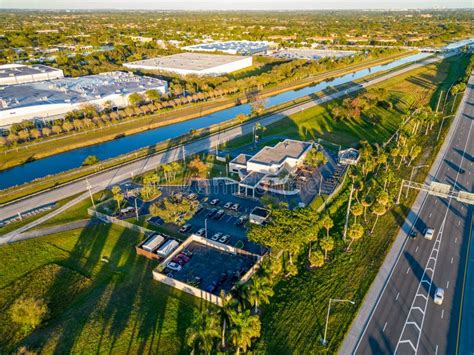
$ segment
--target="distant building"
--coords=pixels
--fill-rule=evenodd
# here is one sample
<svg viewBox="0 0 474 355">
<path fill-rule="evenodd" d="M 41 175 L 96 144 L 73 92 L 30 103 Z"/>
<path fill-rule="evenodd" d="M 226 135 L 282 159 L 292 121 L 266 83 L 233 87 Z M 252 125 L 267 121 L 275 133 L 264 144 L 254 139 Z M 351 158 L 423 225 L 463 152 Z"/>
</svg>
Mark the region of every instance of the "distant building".
<svg viewBox="0 0 474 355">
<path fill-rule="evenodd" d="M 298 167 L 302 165 L 307 154 L 313 146 L 313 143 L 287 139 L 272 147 L 265 147 L 253 156 L 241 154 L 229 162 L 229 171 L 239 174 L 240 179 L 239 186 L 239 190 L 244 189 L 246 195 L 249 189 L 254 197 L 256 188 L 263 188 L 272 185 L 284 184 L 289 173 L 294 173 Z"/>
<path fill-rule="evenodd" d="M 218 42 L 206 43 L 188 46 L 181 49 L 189 51 L 214 52 L 221 52 L 230 54 L 251 55 L 259 53 L 264 52 L 270 48 L 274 44 L 266 41 L 226 41 L 224 42 Z"/>
<path fill-rule="evenodd" d="M 131 69 L 156 70 L 171 72 L 183 75 L 193 74 L 202 76 L 207 75 L 221 75 L 247 68 L 252 66 L 252 57 L 242 56 L 236 56 L 209 54 L 190 53 L 182 53 L 174 55 L 161 57 L 132 62 L 123 64 L 124 66 Z"/>
<path fill-rule="evenodd" d="M 117 72 L 109 72 L 96 75 L 92 75 L 74 78 L 65 78 L 0 87 L 0 127 L 9 125 L 29 119 L 53 119 L 73 110 L 80 109 L 83 104 L 95 104 L 99 109 L 108 102 L 117 107 L 123 107 L 128 105 L 128 96 L 134 93 L 142 93 L 148 90 L 153 89 L 163 93 L 167 91 L 167 82 L 159 79 L 143 76 L 136 76 L 131 73 Z"/>
<path fill-rule="evenodd" d="M 31 65 L 32 66 L 17 64 L 7 64 L 5 65 L 0 65 L 0 85 L 10 85 L 33 82 L 56 79 L 63 78 L 63 70 L 39 64 Z"/>
<path fill-rule="evenodd" d="M 338 160 L 340 164 L 345 165 L 355 165 L 359 162 L 360 156 L 358 150 L 353 148 L 350 148 L 345 150 L 341 150 L 338 154 Z"/>
</svg>

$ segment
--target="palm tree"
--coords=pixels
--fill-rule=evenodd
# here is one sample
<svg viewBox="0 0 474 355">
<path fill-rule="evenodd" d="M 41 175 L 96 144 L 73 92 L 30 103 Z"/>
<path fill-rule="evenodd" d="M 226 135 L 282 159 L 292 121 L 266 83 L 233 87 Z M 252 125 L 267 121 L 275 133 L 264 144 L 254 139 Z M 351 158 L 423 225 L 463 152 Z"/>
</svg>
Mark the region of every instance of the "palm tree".
<svg viewBox="0 0 474 355">
<path fill-rule="evenodd" d="M 251 345 L 252 339 L 260 336 L 261 326 L 260 320 L 257 315 L 251 315 L 249 309 L 243 312 L 239 312 L 233 309 L 229 314 L 231 323 L 230 336 L 231 342 L 236 348 L 236 353 L 239 354 L 242 349 L 245 353 Z"/>
<path fill-rule="evenodd" d="M 119 211 L 122 202 L 124 198 L 124 196 L 121 191 L 121 189 L 118 185 L 112 187 L 112 189 L 113 198 L 117 203 Z"/>
<path fill-rule="evenodd" d="M 371 194 L 367 194 L 364 198 L 361 203 L 363 207 L 364 211 L 363 213 L 364 215 L 364 221 L 367 222 L 366 215 L 367 208 L 371 206 L 373 203 L 373 197 Z"/>
<path fill-rule="evenodd" d="M 269 298 L 273 296 L 274 294 L 271 284 L 268 278 L 260 276 L 261 277 L 254 277 L 250 283 L 248 283 L 245 289 L 246 296 L 249 302 L 255 306 L 254 310 L 256 314 L 258 311 L 258 307 L 259 303 L 269 303 Z"/>
<path fill-rule="evenodd" d="M 221 290 L 220 297 L 222 300 L 222 304 L 218 312 L 220 316 L 222 324 L 221 335 L 221 348 L 225 350 L 226 344 L 225 340 L 226 336 L 226 330 L 227 326 L 230 321 L 230 315 L 231 310 L 235 309 L 237 302 L 234 298 L 226 297 L 225 291 Z"/>
<path fill-rule="evenodd" d="M 385 206 L 386 205 L 380 204 L 382 203 L 378 203 L 374 205 L 372 212 L 376 215 L 376 219 L 371 231 L 372 234 L 374 230 L 378 220 L 380 216 L 384 215 L 385 214 L 387 210 Z"/>
<path fill-rule="evenodd" d="M 309 260 L 311 267 L 321 267 L 323 266 L 325 261 L 325 257 L 321 251 L 317 250 L 315 251 L 314 251 L 309 259 Z"/>
<path fill-rule="evenodd" d="M 326 236 L 320 240 L 320 245 L 323 250 L 324 250 L 325 253 L 324 257 L 326 261 L 327 259 L 327 253 L 333 250 L 335 246 L 335 242 L 333 238 L 329 236 Z"/>
<path fill-rule="evenodd" d="M 390 199 L 388 192 L 384 191 L 381 191 L 379 195 L 377 197 L 377 202 L 385 206 L 389 203 L 389 199 Z"/>
<path fill-rule="evenodd" d="M 355 218 L 354 222 L 357 223 L 357 217 L 363 214 L 364 210 L 363 206 L 360 204 L 356 204 L 351 207 L 351 212 L 354 216 Z"/>
<path fill-rule="evenodd" d="M 349 251 L 353 242 L 360 239 L 363 236 L 364 232 L 364 228 L 359 224 L 353 224 L 350 228 L 348 232 L 348 235 L 351 240 L 347 248 L 348 252 Z"/>
<path fill-rule="evenodd" d="M 329 215 L 327 214 L 322 218 L 321 223 L 321 225 L 326 229 L 327 233 L 327 237 L 329 237 L 329 231 L 334 225 L 333 221 Z"/>
<path fill-rule="evenodd" d="M 217 337 L 218 339 L 220 335 L 218 323 L 218 320 L 215 314 L 210 313 L 207 309 L 204 309 L 194 320 L 191 326 L 187 330 L 186 335 L 186 339 L 188 346 L 192 347 L 193 351 L 196 347 L 200 350 L 204 351 L 206 354 L 210 354 L 214 346 L 214 342 Z"/>
</svg>

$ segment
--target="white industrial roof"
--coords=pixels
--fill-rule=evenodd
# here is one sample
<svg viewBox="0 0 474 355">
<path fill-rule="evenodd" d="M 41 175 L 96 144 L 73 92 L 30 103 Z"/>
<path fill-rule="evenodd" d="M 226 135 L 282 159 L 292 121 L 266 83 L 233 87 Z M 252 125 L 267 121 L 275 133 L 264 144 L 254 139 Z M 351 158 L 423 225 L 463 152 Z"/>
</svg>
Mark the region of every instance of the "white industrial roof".
<svg viewBox="0 0 474 355">
<path fill-rule="evenodd" d="M 155 68 L 158 70 L 183 70 L 202 71 L 211 69 L 215 67 L 242 60 L 249 57 L 241 56 L 220 55 L 212 54 L 190 53 L 182 53 L 174 55 L 154 58 L 124 64 L 126 66 L 141 67 L 146 69 Z"/>
</svg>

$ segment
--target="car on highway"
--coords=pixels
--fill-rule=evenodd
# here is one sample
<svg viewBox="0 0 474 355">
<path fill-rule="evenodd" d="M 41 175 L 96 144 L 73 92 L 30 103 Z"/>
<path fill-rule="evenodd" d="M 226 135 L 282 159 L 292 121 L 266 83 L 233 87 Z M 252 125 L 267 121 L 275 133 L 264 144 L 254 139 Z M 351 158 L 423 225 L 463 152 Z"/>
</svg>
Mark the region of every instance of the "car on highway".
<svg viewBox="0 0 474 355">
<path fill-rule="evenodd" d="M 434 295 L 434 303 L 440 305 L 443 303 L 444 297 L 444 289 L 440 288 L 437 288 Z"/>
<path fill-rule="evenodd" d="M 424 237 L 425 239 L 430 240 L 433 238 L 434 234 L 434 229 L 430 228 L 428 228 L 425 230 Z"/>
<path fill-rule="evenodd" d="M 410 238 L 414 240 L 415 239 L 417 238 L 418 234 L 415 230 L 411 230 L 409 234 Z"/>
</svg>

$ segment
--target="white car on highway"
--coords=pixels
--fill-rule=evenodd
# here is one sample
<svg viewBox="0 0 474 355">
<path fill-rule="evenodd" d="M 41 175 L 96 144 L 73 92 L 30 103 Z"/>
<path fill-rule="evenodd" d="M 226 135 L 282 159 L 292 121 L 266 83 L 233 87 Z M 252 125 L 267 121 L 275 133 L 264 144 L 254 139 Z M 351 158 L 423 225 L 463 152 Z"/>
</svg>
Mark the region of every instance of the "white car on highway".
<svg viewBox="0 0 474 355">
<path fill-rule="evenodd" d="M 437 288 L 434 295 L 434 303 L 441 305 L 443 303 L 444 297 L 444 289 L 440 288 Z"/>
<path fill-rule="evenodd" d="M 425 230 L 424 237 L 425 239 L 430 240 L 433 238 L 434 234 L 434 229 L 430 228 L 428 228 Z"/>
</svg>

